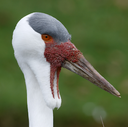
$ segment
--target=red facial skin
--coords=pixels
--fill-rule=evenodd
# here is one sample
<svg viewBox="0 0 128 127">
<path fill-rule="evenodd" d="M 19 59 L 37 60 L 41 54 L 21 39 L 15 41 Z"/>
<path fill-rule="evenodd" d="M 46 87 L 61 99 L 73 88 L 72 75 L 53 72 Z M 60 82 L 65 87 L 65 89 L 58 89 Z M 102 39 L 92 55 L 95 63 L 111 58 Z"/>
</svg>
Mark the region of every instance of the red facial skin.
<svg viewBox="0 0 128 127">
<path fill-rule="evenodd" d="M 77 62 L 79 59 L 78 55 L 82 53 L 70 42 L 70 41 L 58 44 L 52 39 L 49 40 L 51 41 L 45 42 L 46 46 L 45 50 L 44 55 L 46 59 L 50 64 L 51 67 L 50 72 L 50 84 L 52 94 L 54 99 L 55 97 L 53 87 L 54 85 L 53 84 L 55 76 L 55 71 L 57 74 L 57 94 L 58 98 L 60 98 L 59 93 L 59 89 L 58 85 L 59 79 L 59 74 L 61 70 L 61 66 L 62 64 L 65 60 L 73 62 Z"/>
</svg>

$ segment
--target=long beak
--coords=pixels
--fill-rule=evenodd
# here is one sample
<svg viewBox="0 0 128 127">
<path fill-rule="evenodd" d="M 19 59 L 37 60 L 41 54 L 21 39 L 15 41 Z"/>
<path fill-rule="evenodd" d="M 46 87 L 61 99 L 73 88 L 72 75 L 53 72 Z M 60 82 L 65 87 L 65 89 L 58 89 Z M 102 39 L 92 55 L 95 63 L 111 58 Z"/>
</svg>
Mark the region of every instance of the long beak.
<svg viewBox="0 0 128 127">
<path fill-rule="evenodd" d="M 62 64 L 62 68 L 63 67 L 79 75 L 88 80 L 102 89 L 118 97 L 121 97 L 119 92 L 104 78 L 97 72 L 89 62 L 85 59 L 83 55 L 80 55 L 79 59 L 78 61 L 74 63 L 70 61 L 64 60 L 66 61 Z"/>
</svg>

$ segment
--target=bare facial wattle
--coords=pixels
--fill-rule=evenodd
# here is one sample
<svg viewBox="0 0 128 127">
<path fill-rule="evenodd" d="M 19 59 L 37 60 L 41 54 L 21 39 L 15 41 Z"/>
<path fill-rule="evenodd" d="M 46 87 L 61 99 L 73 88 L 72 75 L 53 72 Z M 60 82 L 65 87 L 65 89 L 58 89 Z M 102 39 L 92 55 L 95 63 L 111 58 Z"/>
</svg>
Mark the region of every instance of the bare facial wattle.
<svg viewBox="0 0 128 127">
<path fill-rule="evenodd" d="M 59 75 L 61 68 L 62 64 L 65 60 L 70 61 L 72 61 L 74 63 L 78 61 L 79 59 L 79 55 L 82 53 L 69 41 L 67 42 L 58 44 L 56 43 L 46 43 L 46 47 L 45 50 L 44 55 L 46 59 L 50 64 L 50 81 L 51 91 L 54 99 L 54 92 L 53 88 L 54 84 L 53 84 L 55 76 L 55 73 L 57 73 L 57 92 L 58 98 L 60 98 L 59 95 L 59 90 L 58 85 Z"/>
</svg>

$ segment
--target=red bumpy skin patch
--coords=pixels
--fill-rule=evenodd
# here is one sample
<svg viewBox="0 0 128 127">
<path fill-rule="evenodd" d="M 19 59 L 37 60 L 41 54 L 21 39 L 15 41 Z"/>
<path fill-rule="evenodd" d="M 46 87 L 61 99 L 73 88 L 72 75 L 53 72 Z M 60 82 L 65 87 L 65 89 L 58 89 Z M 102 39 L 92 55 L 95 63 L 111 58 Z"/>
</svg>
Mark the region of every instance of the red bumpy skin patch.
<svg viewBox="0 0 128 127">
<path fill-rule="evenodd" d="M 45 50 L 44 55 L 46 59 L 50 64 L 51 68 L 50 73 L 50 81 L 51 91 L 54 99 L 54 92 L 53 88 L 54 84 L 53 86 L 55 75 L 55 71 L 57 75 L 57 94 L 58 98 L 60 98 L 59 95 L 59 86 L 58 88 L 59 75 L 61 68 L 62 63 L 66 60 L 69 61 L 73 62 L 77 62 L 79 59 L 79 55 L 82 53 L 69 41 L 67 42 L 58 44 L 54 42 L 52 43 L 46 43 L 46 47 Z"/>
</svg>

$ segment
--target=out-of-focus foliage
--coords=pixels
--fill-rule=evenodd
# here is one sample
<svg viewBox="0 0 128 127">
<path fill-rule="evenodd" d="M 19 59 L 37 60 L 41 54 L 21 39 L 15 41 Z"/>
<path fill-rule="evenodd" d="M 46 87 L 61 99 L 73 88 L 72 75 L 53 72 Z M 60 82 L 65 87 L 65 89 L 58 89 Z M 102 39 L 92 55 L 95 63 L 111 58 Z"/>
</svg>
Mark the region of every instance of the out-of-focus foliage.
<svg viewBox="0 0 128 127">
<path fill-rule="evenodd" d="M 72 36 L 72 41 L 76 46 L 77 48 L 81 50 L 88 61 L 111 83 L 118 89 L 121 94 L 122 98 L 120 99 L 105 92 L 79 76 L 72 73 L 67 70 L 63 69 L 61 70 L 59 85 L 62 98 L 62 107 L 58 110 L 54 110 L 55 123 L 55 127 L 86 127 L 102 127 L 101 116 L 103 120 L 106 127 L 121 127 L 128 126 L 128 99 L 127 101 L 128 93 L 128 58 L 127 60 L 128 52 L 128 0 L 53 0 L 1 0 L 0 5 L 0 127 L 27 127 L 28 125 L 27 111 L 26 96 L 26 91 L 24 79 L 23 75 L 18 66 L 13 54 L 13 49 L 11 44 L 12 36 L 13 31 L 16 24 L 21 18 L 30 13 L 35 12 L 42 12 L 47 13 L 57 18 L 65 25 L 69 32 Z"/>
</svg>

